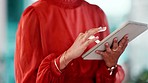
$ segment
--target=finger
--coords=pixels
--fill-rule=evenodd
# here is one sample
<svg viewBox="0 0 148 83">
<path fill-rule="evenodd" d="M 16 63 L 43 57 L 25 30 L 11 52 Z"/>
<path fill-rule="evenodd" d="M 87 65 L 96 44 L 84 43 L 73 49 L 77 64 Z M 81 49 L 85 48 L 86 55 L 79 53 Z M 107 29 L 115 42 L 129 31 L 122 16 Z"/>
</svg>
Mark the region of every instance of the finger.
<svg viewBox="0 0 148 83">
<path fill-rule="evenodd" d="M 123 50 L 124 51 L 128 44 L 128 41 L 130 40 L 127 39 L 125 44 L 124 44 L 122 48 Z"/>
<path fill-rule="evenodd" d="M 79 33 L 78 37 L 79 36 L 81 36 L 85 33 Z"/>
<path fill-rule="evenodd" d="M 105 60 L 108 59 L 109 56 L 104 52 L 99 50 L 96 50 L 95 53 L 101 56 L 103 56 L 101 57 Z"/>
<path fill-rule="evenodd" d="M 84 39 L 82 38 L 86 35 L 83 33 L 79 33 L 79 34 L 75 41 L 78 40 Z"/>
<path fill-rule="evenodd" d="M 99 28 L 98 30 L 98 28 L 95 28 L 91 29 L 85 32 L 85 36 L 84 39 L 86 40 L 91 36 L 97 33 L 98 33 Z"/>
<path fill-rule="evenodd" d="M 80 33 L 78 36 L 79 38 L 83 38 L 85 36 L 84 33 Z"/>
<path fill-rule="evenodd" d="M 96 50 L 95 53 L 102 56 L 103 57 L 104 57 L 104 53 L 102 51 L 98 50 Z"/>
<path fill-rule="evenodd" d="M 85 43 L 81 46 L 88 47 L 88 45 L 89 45 L 97 40 L 97 38 L 93 38 L 93 39 L 88 40 L 85 42 L 83 42 Z"/>
<path fill-rule="evenodd" d="M 119 39 L 115 38 L 114 37 L 113 44 L 112 50 L 115 49 L 119 48 L 118 47 L 118 40 Z"/>
<path fill-rule="evenodd" d="M 125 35 L 121 40 L 119 43 L 119 48 L 121 48 L 122 49 L 124 45 L 125 44 L 126 44 L 127 39 L 128 41 L 128 35 Z"/>
<path fill-rule="evenodd" d="M 107 31 L 105 30 L 108 28 L 105 27 L 99 27 L 98 33 L 99 32 Z"/>
<path fill-rule="evenodd" d="M 107 53 L 111 53 L 111 51 L 109 43 L 105 43 L 105 48 Z"/>
</svg>

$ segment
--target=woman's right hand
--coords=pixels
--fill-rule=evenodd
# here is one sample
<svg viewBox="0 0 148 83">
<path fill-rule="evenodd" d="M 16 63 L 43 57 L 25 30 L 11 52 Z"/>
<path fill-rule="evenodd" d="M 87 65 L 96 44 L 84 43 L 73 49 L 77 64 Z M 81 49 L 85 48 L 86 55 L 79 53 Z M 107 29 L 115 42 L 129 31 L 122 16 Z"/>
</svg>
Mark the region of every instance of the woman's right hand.
<svg viewBox="0 0 148 83">
<path fill-rule="evenodd" d="M 82 54 L 91 43 L 95 42 L 98 38 L 96 37 L 92 39 L 88 39 L 89 37 L 99 32 L 102 32 L 100 28 L 95 28 L 91 29 L 87 31 L 84 33 L 80 33 L 71 47 L 66 51 L 65 50 L 65 54 L 64 52 L 60 59 L 60 69 L 61 69 L 65 68 L 68 63 L 72 60 L 77 58 L 81 56 Z"/>
<path fill-rule="evenodd" d="M 95 28 L 91 29 L 87 31 L 84 33 L 80 33 L 73 44 L 67 51 L 66 53 L 68 58 L 70 59 L 74 59 L 77 58 L 82 55 L 82 54 L 90 44 L 98 39 L 97 37 L 92 39 L 88 39 L 89 37 L 97 33 L 98 33 L 99 29 L 100 28 Z"/>
</svg>

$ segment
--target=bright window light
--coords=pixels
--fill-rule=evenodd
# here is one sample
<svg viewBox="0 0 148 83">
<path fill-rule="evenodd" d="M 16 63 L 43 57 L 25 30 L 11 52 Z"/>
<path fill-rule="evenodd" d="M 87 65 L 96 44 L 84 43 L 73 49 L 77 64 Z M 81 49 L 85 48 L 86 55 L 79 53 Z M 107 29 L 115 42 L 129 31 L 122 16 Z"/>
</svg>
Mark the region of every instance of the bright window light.
<svg viewBox="0 0 148 83">
<path fill-rule="evenodd" d="M 127 14 L 130 10 L 131 8 L 131 0 L 85 0 L 88 1 L 90 3 L 95 4 L 102 8 L 106 13 L 106 14 L 111 15 L 113 15 L 118 16 L 119 14 L 119 16 Z"/>
<path fill-rule="evenodd" d="M 30 0 L 33 2 L 38 1 L 36 0 Z"/>
</svg>

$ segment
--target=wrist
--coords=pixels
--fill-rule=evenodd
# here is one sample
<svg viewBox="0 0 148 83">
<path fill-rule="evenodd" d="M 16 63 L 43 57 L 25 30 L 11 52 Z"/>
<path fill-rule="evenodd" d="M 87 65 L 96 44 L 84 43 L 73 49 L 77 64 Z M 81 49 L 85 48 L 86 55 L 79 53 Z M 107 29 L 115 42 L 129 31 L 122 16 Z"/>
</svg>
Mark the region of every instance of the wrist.
<svg viewBox="0 0 148 83">
<path fill-rule="evenodd" d="M 108 67 L 107 69 L 110 73 L 110 75 L 112 75 L 114 71 L 117 67 L 117 65 L 113 65 L 115 66 Z"/>
<path fill-rule="evenodd" d="M 60 68 L 60 69 L 64 69 L 68 64 L 69 62 L 73 60 L 73 59 L 70 58 L 68 52 L 66 50 L 62 55 L 60 59 L 60 65 L 61 63 Z"/>
<path fill-rule="evenodd" d="M 118 64 L 116 63 L 118 62 L 105 62 L 107 67 L 110 68 L 108 67 L 112 67 Z"/>
</svg>

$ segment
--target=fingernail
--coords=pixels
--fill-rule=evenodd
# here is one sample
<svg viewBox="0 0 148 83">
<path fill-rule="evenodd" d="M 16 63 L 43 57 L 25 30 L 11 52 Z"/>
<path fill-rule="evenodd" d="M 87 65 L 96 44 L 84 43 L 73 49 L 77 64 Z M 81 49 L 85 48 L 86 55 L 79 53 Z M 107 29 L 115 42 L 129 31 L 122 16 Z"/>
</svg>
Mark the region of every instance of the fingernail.
<svg viewBox="0 0 148 83">
<path fill-rule="evenodd" d="M 125 37 L 128 38 L 128 34 L 127 33 Z"/>
<path fill-rule="evenodd" d="M 118 40 L 116 36 L 114 39 L 116 42 Z"/>
<path fill-rule="evenodd" d="M 96 49 L 95 53 L 99 53 L 98 49 L 97 51 Z"/>
<path fill-rule="evenodd" d="M 88 38 L 89 39 L 94 39 L 96 37 L 93 35 Z"/>
<path fill-rule="evenodd" d="M 106 31 L 106 27 L 99 27 L 98 30 L 98 32 L 101 32 Z"/>
<path fill-rule="evenodd" d="M 94 41 L 98 44 L 99 42 L 100 44 L 100 40 L 99 40 Z"/>
<path fill-rule="evenodd" d="M 107 43 L 109 42 L 105 43 L 105 45 L 110 45 Z"/>
<path fill-rule="evenodd" d="M 97 36 L 94 38 L 99 39 L 99 37 Z"/>
</svg>

